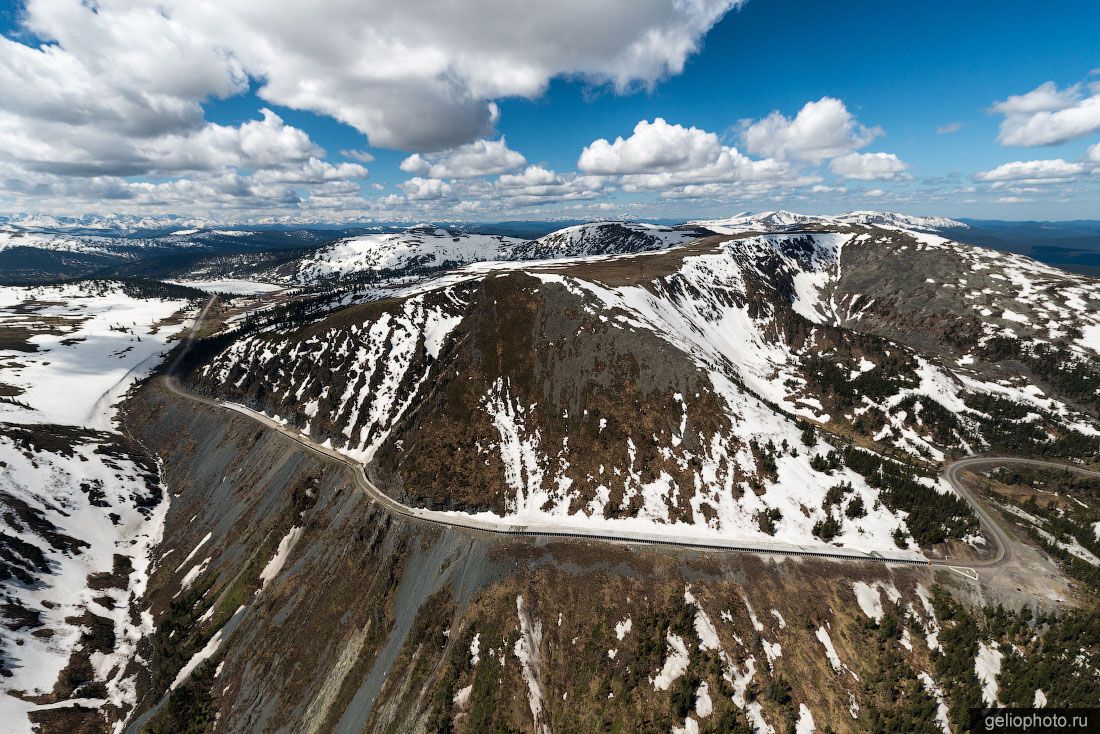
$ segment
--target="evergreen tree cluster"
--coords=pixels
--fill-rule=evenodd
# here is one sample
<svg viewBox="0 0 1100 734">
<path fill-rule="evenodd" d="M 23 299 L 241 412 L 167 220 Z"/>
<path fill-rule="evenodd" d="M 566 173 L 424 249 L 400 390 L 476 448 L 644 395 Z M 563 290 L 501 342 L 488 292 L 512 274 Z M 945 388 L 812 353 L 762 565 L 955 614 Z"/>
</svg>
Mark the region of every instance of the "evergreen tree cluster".
<svg viewBox="0 0 1100 734">
<path fill-rule="evenodd" d="M 906 523 L 913 538 L 921 545 L 931 545 L 942 542 L 949 537 L 961 538 L 978 530 L 978 521 L 965 501 L 953 494 L 943 494 L 917 480 L 919 476 L 926 475 L 915 467 L 882 458 L 873 453 L 849 446 L 844 451 L 844 463 L 865 478 L 870 486 L 880 488 L 882 500 L 889 508 L 908 512 Z"/>
</svg>

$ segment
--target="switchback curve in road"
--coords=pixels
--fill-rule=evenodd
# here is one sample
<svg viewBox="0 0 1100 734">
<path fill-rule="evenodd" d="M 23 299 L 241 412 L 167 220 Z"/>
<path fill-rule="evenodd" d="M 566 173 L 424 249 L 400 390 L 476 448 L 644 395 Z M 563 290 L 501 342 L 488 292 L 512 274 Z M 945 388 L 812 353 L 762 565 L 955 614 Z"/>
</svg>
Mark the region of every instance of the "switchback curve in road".
<svg viewBox="0 0 1100 734">
<path fill-rule="evenodd" d="M 959 472 L 966 469 L 1014 465 L 1038 467 L 1070 471 L 1089 476 L 1100 478 L 1100 472 L 1077 466 L 1044 460 L 1009 456 L 986 455 L 967 457 L 951 462 L 944 468 L 942 475 L 952 487 L 972 508 L 986 532 L 986 536 L 996 543 L 997 549 L 994 558 L 978 562 L 966 562 L 970 566 L 997 566 L 1012 562 L 1013 558 L 1012 551 L 1013 542 L 1002 527 L 990 514 L 981 501 L 974 496 L 959 479 Z"/>
<path fill-rule="evenodd" d="M 579 539 L 619 543 L 673 546 L 700 550 L 826 558 L 835 560 L 913 565 L 926 565 L 953 568 L 993 567 L 1012 562 L 1012 541 L 979 500 L 959 481 L 958 472 L 968 467 L 1014 464 L 1036 465 L 1077 471 L 1096 476 L 1100 474 L 1068 465 L 1023 458 L 988 456 L 968 457 L 949 463 L 941 474 L 972 509 L 996 547 L 993 559 L 960 562 L 947 559 L 930 559 L 917 554 L 887 554 L 839 548 L 729 541 L 716 538 L 695 538 L 627 530 L 605 531 L 579 526 L 531 526 L 405 505 L 379 489 L 367 476 L 361 463 L 329 446 L 322 444 L 266 415 L 243 406 L 198 395 L 185 389 L 176 378 L 174 373 L 212 303 L 212 298 L 202 310 L 180 352 L 164 376 L 164 384 L 171 393 L 183 399 L 243 415 L 278 433 L 325 460 L 343 465 L 350 471 L 358 488 L 371 500 L 396 515 L 414 520 L 471 531 L 502 535 L 534 537 Z"/>
</svg>

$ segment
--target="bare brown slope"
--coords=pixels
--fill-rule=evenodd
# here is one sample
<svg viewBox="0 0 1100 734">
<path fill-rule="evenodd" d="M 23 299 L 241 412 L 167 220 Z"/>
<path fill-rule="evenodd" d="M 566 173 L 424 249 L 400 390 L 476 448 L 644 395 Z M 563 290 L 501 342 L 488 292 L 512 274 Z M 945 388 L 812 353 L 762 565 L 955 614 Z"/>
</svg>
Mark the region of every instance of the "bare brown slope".
<svg viewBox="0 0 1100 734">
<path fill-rule="evenodd" d="M 690 470 L 662 457 L 653 436 L 667 437 L 678 431 L 682 410 L 674 395 L 687 396 L 692 430 L 709 434 L 728 427 L 706 377 L 684 354 L 649 332 L 618 329 L 584 308 L 584 299 L 554 283 L 543 284 L 523 273 L 488 278 L 478 290 L 444 360 L 448 366 L 434 380 L 430 391 L 397 427 L 378 455 L 377 475 L 384 485 L 404 494 L 412 503 L 459 509 L 479 509 L 491 497 L 489 508 L 502 512 L 505 498 L 516 494 L 506 488 L 500 455 L 487 449 L 501 439 L 482 403 L 494 389 L 519 408 L 526 408 L 525 419 L 539 431 L 542 450 L 558 456 L 561 475 L 586 490 L 574 501 L 573 512 L 593 498 L 603 470 L 633 464 L 643 470 L 642 481 L 649 481 L 663 471 L 687 483 Z M 684 436 L 686 450 L 699 452 L 695 431 Z M 609 508 L 617 508 L 623 496 L 621 487 L 610 497 Z M 639 451 L 633 463 L 627 454 L 628 438 Z M 669 508 L 676 514 L 691 512 L 686 506 Z"/>
</svg>

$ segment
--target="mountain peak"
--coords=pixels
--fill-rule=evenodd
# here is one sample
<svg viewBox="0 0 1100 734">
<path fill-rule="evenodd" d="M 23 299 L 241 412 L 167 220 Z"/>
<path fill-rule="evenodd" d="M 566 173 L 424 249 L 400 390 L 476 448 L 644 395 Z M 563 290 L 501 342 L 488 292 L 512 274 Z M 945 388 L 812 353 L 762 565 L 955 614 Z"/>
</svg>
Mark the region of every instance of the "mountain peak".
<svg viewBox="0 0 1100 734">
<path fill-rule="evenodd" d="M 809 225 L 841 225 L 856 224 L 928 231 L 967 228 L 964 223 L 943 217 L 914 216 L 895 212 L 863 211 L 853 211 L 837 215 L 821 215 L 803 214 L 782 210 L 757 213 L 743 213 L 722 219 L 689 221 L 689 225 L 699 226 L 720 234 L 729 234 L 746 231 L 779 231 L 793 227 Z"/>
</svg>

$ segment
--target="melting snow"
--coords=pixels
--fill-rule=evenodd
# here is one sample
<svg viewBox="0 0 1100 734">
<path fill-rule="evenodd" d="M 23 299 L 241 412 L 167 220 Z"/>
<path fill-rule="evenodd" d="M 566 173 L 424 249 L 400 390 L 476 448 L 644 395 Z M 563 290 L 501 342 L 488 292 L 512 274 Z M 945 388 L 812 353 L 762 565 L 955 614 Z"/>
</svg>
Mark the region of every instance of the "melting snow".
<svg viewBox="0 0 1100 734">
<path fill-rule="evenodd" d="M 931 676 L 926 672 L 922 672 L 917 675 L 921 681 L 924 688 L 934 699 L 937 705 L 936 720 L 944 734 L 951 734 L 949 719 L 949 710 L 944 700 L 942 691 Z"/>
<path fill-rule="evenodd" d="M 796 726 L 796 734 L 812 734 L 815 730 L 813 716 L 808 708 L 805 704 L 799 703 L 799 717 Z"/>
<path fill-rule="evenodd" d="M 917 584 L 915 588 L 916 593 L 921 602 L 927 616 L 927 620 L 923 621 L 926 631 L 926 642 L 930 651 L 936 651 L 941 650 L 941 646 L 938 640 L 939 628 L 930 592 L 922 584 Z M 916 615 L 915 610 L 911 610 Z"/>
<path fill-rule="evenodd" d="M 874 585 L 866 583 L 862 581 L 857 581 L 852 584 L 859 607 L 868 618 L 872 619 L 876 622 L 881 622 L 884 614 L 880 595 L 878 590 Z"/>
<path fill-rule="evenodd" d="M 713 703 L 709 693 L 709 684 L 704 680 L 696 691 L 696 701 L 695 710 L 697 715 L 701 718 L 706 718 L 713 712 Z"/>
<path fill-rule="evenodd" d="M 846 669 L 838 656 L 828 631 L 823 627 L 819 627 L 815 634 L 817 638 L 825 648 L 826 655 L 832 668 L 838 673 Z M 852 676 L 858 678 L 853 671 Z"/>
<path fill-rule="evenodd" d="M 183 569 L 192 559 L 201 548 L 209 541 L 212 536 L 212 532 L 208 532 L 204 537 L 193 549 L 181 563 L 177 566 L 176 570 L 177 572 Z"/>
<path fill-rule="evenodd" d="M 998 690 L 997 677 L 1000 672 L 1003 653 L 998 650 L 995 642 L 988 646 L 985 642 L 979 641 L 979 649 L 975 659 L 975 672 L 982 685 L 982 697 L 985 705 L 990 707 L 998 705 Z"/>
<path fill-rule="evenodd" d="M 176 595 L 189 587 L 205 570 L 213 557 L 208 557 L 198 564 L 197 564 L 185 574 L 180 583 L 180 590 Z"/>
<path fill-rule="evenodd" d="M 471 667 L 476 667 L 480 659 L 479 653 L 480 649 L 480 632 L 474 634 L 474 636 L 471 642 L 470 649 L 470 663 Z"/>
<path fill-rule="evenodd" d="M 468 703 L 473 688 L 472 684 L 461 689 L 454 694 L 453 699 L 454 704 L 461 709 L 465 708 Z"/>
<path fill-rule="evenodd" d="M 656 690 L 668 690 L 672 683 L 685 672 L 689 663 L 689 654 L 683 639 L 678 635 L 671 632 L 666 632 L 666 639 L 669 649 L 667 657 L 661 671 L 652 681 Z"/>
<path fill-rule="evenodd" d="M 304 528 L 300 527 L 292 527 L 288 533 L 281 539 L 276 552 L 260 573 L 261 588 L 277 577 L 285 564 L 290 553 L 300 537 Z"/>
<path fill-rule="evenodd" d="M 546 734 L 549 734 L 549 726 L 542 721 L 543 693 L 541 677 L 541 656 L 540 649 L 542 638 L 542 621 L 531 622 L 527 614 L 523 597 L 518 595 L 516 601 L 520 631 L 520 635 L 514 646 L 514 653 L 521 663 L 523 678 L 527 685 L 529 705 L 535 725 Z"/>
<path fill-rule="evenodd" d="M 214 656 L 220 647 L 226 627 L 230 625 L 234 619 L 244 611 L 245 607 L 241 606 L 235 612 L 229 622 L 215 633 L 203 648 L 193 656 L 178 673 L 170 686 L 170 690 L 175 690 L 178 686 L 187 680 L 195 669 L 203 662 Z"/>
<path fill-rule="evenodd" d="M 690 591 L 690 585 L 685 587 L 684 598 L 685 602 L 696 607 L 696 614 L 694 624 L 695 630 L 701 641 L 699 646 L 700 650 L 721 650 L 721 643 L 717 631 L 708 615 Z"/>
</svg>

